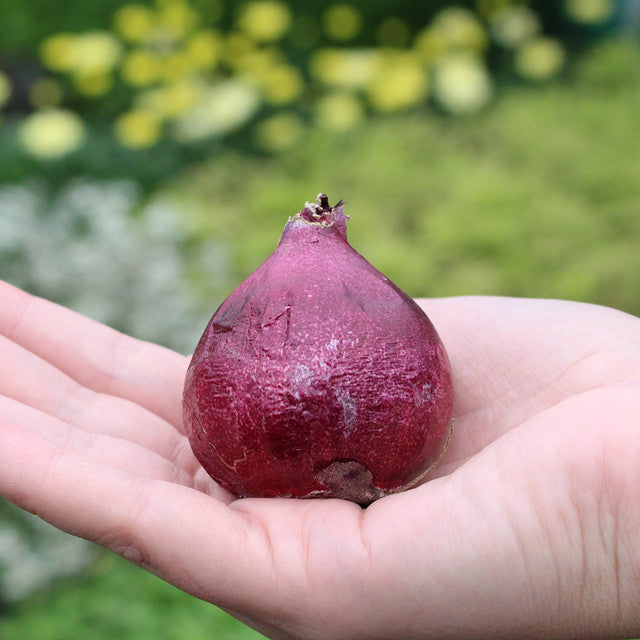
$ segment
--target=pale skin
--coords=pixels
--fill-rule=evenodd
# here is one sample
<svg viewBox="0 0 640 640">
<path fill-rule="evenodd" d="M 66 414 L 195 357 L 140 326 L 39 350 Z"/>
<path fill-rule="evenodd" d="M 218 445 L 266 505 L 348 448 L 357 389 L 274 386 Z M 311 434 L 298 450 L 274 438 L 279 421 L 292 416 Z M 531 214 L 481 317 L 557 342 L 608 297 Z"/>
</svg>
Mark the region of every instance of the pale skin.
<svg viewBox="0 0 640 640">
<path fill-rule="evenodd" d="M 192 594 L 224 608 L 269 637 L 281 639 L 564 638 L 640 637 L 640 319 L 613 310 L 573 302 L 472 297 L 420 301 L 446 344 L 454 373 L 456 430 L 442 463 L 423 485 L 363 508 L 340 500 L 235 499 L 206 476 L 192 454 L 181 423 L 181 393 L 188 357 L 136 340 L 0 282 L 0 492 L 10 500 L 64 530 L 101 544 Z"/>
</svg>

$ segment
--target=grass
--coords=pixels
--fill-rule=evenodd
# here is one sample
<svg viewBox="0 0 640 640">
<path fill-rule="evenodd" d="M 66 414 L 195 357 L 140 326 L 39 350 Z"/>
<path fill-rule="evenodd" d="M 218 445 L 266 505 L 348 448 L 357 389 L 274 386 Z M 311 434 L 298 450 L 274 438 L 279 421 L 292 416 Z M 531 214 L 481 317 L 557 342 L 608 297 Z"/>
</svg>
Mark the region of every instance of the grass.
<svg viewBox="0 0 640 640">
<path fill-rule="evenodd" d="M 222 640 L 255 640 L 263 636 L 243 625 L 216 607 L 191 597 L 112 554 L 105 552 L 89 572 L 79 577 L 61 582 L 53 588 L 38 594 L 12 609 L 0 619 L 0 638 L 20 640 L 103 640 L 110 638 L 117 640 L 208 640 L 215 638 Z"/>
<path fill-rule="evenodd" d="M 221 289 L 230 290 L 269 254 L 287 217 L 321 189 L 348 202 L 351 242 L 375 264 L 413 296 L 475 294 L 561 297 L 609 305 L 640 315 L 640 110 L 640 47 L 627 41 L 610 41 L 586 55 L 570 79 L 540 88 L 513 87 L 483 114 L 461 121 L 426 114 L 371 121 L 346 136 L 316 132 L 295 149 L 275 158 L 256 158 L 229 150 L 165 188 L 185 208 L 185 223 L 192 231 L 194 243 L 214 238 L 229 247 L 231 269 L 227 282 L 211 285 L 194 277 L 193 285 L 208 309 L 218 303 Z M 0 637 L 24 640 L 157 639 L 199 638 L 244 639 L 259 637 L 216 608 L 189 597 L 152 576 L 107 554 L 86 575 L 59 583 L 6 613 L 0 620 Z"/>
</svg>

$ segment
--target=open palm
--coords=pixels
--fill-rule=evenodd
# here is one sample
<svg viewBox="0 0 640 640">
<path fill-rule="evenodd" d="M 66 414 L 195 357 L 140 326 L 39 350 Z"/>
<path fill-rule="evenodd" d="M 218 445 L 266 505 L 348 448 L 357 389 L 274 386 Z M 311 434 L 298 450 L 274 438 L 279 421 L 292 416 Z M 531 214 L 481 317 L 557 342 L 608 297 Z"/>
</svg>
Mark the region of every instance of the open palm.
<svg viewBox="0 0 640 640">
<path fill-rule="evenodd" d="M 366 509 L 342 500 L 236 499 L 205 475 L 192 454 L 181 424 L 181 391 L 188 358 L 160 347 L 136 340 L 0 282 L 0 486 L 2 495 L 60 528 L 102 544 L 198 597 L 211 601 L 272 638 L 372 638 L 629 637 L 640 629 L 640 319 L 609 309 L 569 302 L 478 297 L 420 301 L 446 344 L 454 373 L 456 430 L 445 457 L 423 486 L 377 501 Z"/>
</svg>

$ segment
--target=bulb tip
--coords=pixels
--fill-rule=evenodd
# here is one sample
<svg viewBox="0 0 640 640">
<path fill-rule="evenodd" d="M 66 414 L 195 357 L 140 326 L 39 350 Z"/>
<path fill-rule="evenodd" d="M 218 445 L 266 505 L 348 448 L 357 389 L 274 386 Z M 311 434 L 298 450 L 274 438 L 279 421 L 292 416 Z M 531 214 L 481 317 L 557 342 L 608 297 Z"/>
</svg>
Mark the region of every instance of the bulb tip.
<svg viewBox="0 0 640 640">
<path fill-rule="evenodd" d="M 335 220 L 335 214 L 339 212 L 341 213 L 345 203 L 341 200 L 332 207 L 329 202 L 328 196 L 323 193 L 319 193 L 314 203 L 307 201 L 304 208 L 295 216 L 301 218 L 306 222 L 323 226 L 331 226 Z"/>
</svg>

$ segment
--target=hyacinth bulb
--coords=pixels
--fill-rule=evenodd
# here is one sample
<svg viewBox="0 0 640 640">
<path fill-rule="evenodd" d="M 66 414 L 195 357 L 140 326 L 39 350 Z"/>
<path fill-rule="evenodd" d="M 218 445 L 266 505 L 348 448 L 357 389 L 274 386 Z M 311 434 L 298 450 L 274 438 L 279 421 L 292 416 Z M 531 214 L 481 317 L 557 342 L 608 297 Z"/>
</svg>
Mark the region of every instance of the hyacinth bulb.
<svg viewBox="0 0 640 640">
<path fill-rule="evenodd" d="M 211 477 L 223 487 L 241 497 L 337 497 L 364 504 L 412 485 L 438 460 L 449 438 L 453 395 L 448 357 L 436 330 L 419 306 L 348 244 L 346 233 L 346 217 L 342 201 L 332 208 L 323 193 L 288 220 L 276 251 L 223 302 L 208 324 L 193 355 L 185 381 L 183 409 L 185 425 L 194 454 Z"/>
</svg>

